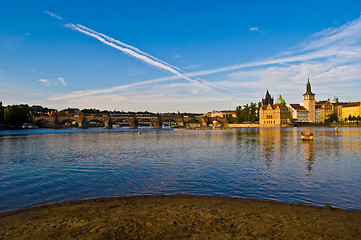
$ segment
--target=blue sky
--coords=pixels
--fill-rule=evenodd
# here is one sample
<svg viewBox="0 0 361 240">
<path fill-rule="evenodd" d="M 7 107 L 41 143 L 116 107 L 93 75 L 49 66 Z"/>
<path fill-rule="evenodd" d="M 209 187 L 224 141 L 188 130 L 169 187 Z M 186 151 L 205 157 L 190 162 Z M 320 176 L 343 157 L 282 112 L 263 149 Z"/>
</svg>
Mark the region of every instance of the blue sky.
<svg viewBox="0 0 361 240">
<path fill-rule="evenodd" d="M 261 100 L 267 88 L 276 99 L 280 93 L 287 103 L 301 103 L 308 76 L 317 100 L 324 100 L 338 96 L 341 101 L 361 101 L 361 1 L 302 1 L 131 1 L 89 1 L 82 0 L 48 1 L 2 0 L 0 4 L 0 99 L 4 105 L 26 103 L 30 105 L 39 105 L 61 109 L 69 107 L 106 109 L 110 110 L 168 112 L 206 112 L 214 110 L 233 109 L 237 106 Z"/>
</svg>

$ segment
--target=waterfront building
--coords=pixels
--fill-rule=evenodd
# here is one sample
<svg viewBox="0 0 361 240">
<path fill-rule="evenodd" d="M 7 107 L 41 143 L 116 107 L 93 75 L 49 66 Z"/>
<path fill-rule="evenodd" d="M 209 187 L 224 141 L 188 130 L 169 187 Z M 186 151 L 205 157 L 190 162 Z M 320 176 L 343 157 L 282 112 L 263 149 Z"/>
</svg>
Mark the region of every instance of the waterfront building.
<svg viewBox="0 0 361 240">
<path fill-rule="evenodd" d="M 236 118 L 236 111 L 234 110 L 223 110 L 221 111 L 213 111 L 210 115 L 210 117 L 226 117 L 230 115 L 232 115 L 232 117 Z"/>
<path fill-rule="evenodd" d="M 259 117 L 259 122 L 261 127 L 279 127 L 286 123 L 290 122 L 290 117 L 288 109 L 285 101 L 280 94 L 279 98 L 276 101 L 274 105 L 273 103 L 273 99 L 267 90 L 265 99 L 262 99 L 263 106 L 260 108 Z"/>
<path fill-rule="evenodd" d="M 320 121 L 320 106 L 316 106 L 315 109 L 315 123 L 319 123 Z"/>
<path fill-rule="evenodd" d="M 316 112 L 315 99 L 315 95 L 311 90 L 311 85 L 309 80 L 308 78 L 308 82 L 306 86 L 306 92 L 307 93 L 303 94 L 303 104 L 302 104 L 308 111 L 308 122 L 316 122 Z"/>
<path fill-rule="evenodd" d="M 359 102 L 350 102 L 352 103 L 348 103 L 343 106 L 342 107 L 341 112 L 342 110 L 342 120 L 344 121 L 348 121 L 348 117 L 350 116 L 354 116 L 356 117 L 361 116 L 361 103 Z"/>
<path fill-rule="evenodd" d="M 342 119 L 342 107 L 348 103 L 343 102 L 339 102 L 338 98 L 336 97 L 335 96 L 332 102 L 333 108 L 333 112 L 337 117 L 339 122 L 341 122 L 345 119 Z"/>
<path fill-rule="evenodd" d="M 293 121 L 296 122 L 308 122 L 308 111 L 305 107 L 300 105 L 301 104 L 286 104 L 287 108 L 288 107 L 290 115 L 291 116 Z"/>
<path fill-rule="evenodd" d="M 328 119 L 330 115 L 334 113 L 334 109 L 333 105 L 330 101 L 329 99 L 324 101 L 319 101 L 315 104 L 317 109 L 319 109 L 319 122 L 321 123 L 325 123 L 327 119 Z"/>
</svg>

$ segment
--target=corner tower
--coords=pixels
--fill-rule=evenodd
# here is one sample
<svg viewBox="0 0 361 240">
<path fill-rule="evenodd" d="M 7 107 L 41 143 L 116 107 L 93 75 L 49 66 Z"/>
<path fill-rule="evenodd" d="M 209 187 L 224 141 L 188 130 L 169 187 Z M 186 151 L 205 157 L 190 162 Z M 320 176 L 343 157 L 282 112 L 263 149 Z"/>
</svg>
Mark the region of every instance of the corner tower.
<svg viewBox="0 0 361 240">
<path fill-rule="evenodd" d="M 308 121 L 311 122 L 316 122 L 315 105 L 315 95 L 311 90 L 311 85 L 308 77 L 308 82 L 306 88 L 306 92 L 307 93 L 303 94 L 303 105 L 308 111 Z"/>
</svg>

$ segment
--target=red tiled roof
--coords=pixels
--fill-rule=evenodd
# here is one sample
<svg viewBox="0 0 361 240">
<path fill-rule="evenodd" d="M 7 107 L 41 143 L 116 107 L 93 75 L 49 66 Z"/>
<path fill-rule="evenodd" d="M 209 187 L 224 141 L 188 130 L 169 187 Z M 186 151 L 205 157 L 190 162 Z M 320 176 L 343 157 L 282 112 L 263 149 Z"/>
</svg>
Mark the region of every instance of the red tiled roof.
<svg viewBox="0 0 361 240">
<path fill-rule="evenodd" d="M 235 113 L 235 110 L 221 110 L 223 111 L 219 111 L 218 113 Z"/>
<path fill-rule="evenodd" d="M 344 107 L 349 107 L 360 106 L 360 102 L 350 102 L 352 103 L 348 103 L 343 106 Z"/>
<path fill-rule="evenodd" d="M 301 111 L 307 111 L 307 109 L 303 106 L 302 106 L 299 104 L 290 104 L 291 107 L 296 110 Z"/>
<path fill-rule="evenodd" d="M 285 104 L 273 104 L 275 105 L 270 105 L 273 110 L 274 110 L 278 107 L 280 107 Z M 264 110 L 268 110 L 267 109 L 269 105 L 266 105 L 262 106 L 263 111 Z"/>
<path fill-rule="evenodd" d="M 314 104 L 316 105 L 322 105 L 328 102 L 329 101 L 325 100 L 323 101 L 319 101 Z"/>
<path fill-rule="evenodd" d="M 341 106 L 345 105 L 349 103 L 341 102 L 335 102 L 337 103 L 332 103 L 332 105 L 336 106 L 341 105 L 343 105 Z"/>
</svg>

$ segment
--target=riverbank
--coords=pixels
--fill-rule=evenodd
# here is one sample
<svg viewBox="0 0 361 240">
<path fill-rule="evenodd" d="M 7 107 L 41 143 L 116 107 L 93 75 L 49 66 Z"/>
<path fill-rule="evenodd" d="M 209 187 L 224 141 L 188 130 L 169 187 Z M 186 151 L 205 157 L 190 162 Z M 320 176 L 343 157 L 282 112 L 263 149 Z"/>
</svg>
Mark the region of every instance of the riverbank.
<svg viewBox="0 0 361 240">
<path fill-rule="evenodd" d="M 316 207 L 276 202 L 225 197 L 189 196 L 138 196 L 136 197 L 124 197 L 76 201 L 39 206 L 0 214 L 0 239 L 157 239 L 174 239 L 178 238 L 199 239 L 336 239 L 355 239 L 361 235 L 361 212 L 335 209 L 328 206 L 322 207 Z"/>
</svg>

